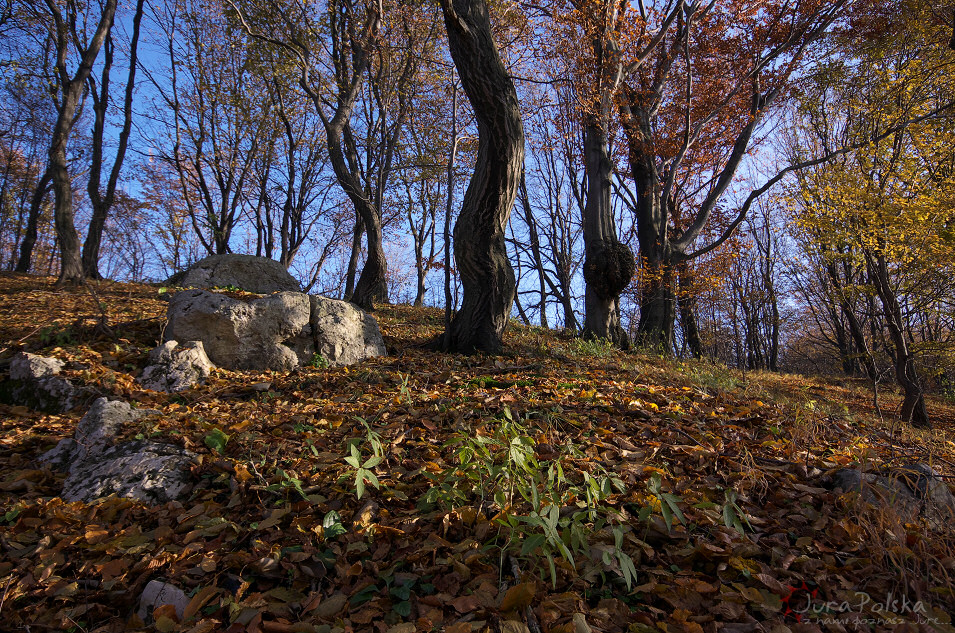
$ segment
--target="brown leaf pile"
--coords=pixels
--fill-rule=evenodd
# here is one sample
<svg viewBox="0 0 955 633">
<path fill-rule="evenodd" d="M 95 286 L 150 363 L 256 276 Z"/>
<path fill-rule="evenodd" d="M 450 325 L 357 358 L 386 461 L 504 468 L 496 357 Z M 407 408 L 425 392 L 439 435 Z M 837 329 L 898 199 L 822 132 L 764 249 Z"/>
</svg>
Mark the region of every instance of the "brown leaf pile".
<svg viewBox="0 0 955 633">
<path fill-rule="evenodd" d="M 955 608 L 955 539 L 949 526 L 902 522 L 887 508 L 870 508 L 824 488 L 825 475 L 840 466 L 930 461 L 941 473 L 954 474 L 955 449 L 944 421 L 933 435 L 903 431 L 871 418 L 860 405 L 864 392 L 792 376 L 746 376 L 704 363 L 683 363 L 615 352 L 543 330 L 514 326 L 505 357 L 467 357 L 426 352 L 421 345 L 442 328 L 439 311 L 384 306 L 376 313 L 392 355 L 343 369 L 302 368 L 289 374 L 216 371 L 206 385 L 173 396 L 140 390 L 133 379 L 160 336 L 165 306 L 156 286 L 101 283 L 94 290 L 53 291 L 49 280 L 20 276 L 0 276 L 0 331 L 5 358 L 22 349 L 63 358 L 70 380 L 162 413 L 145 419 L 134 434 L 176 443 L 202 455 L 189 501 L 152 508 L 114 497 L 89 506 L 58 499 L 63 476 L 40 466 L 36 456 L 73 432 L 84 408 L 56 417 L 0 404 L 0 628 L 7 630 L 123 631 L 452 631 L 641 632 L 917 630 L 953 631 L 950 615 Z M 618 527 L 582 523 L 590 531 L 575 546 L 574 564 L 555 554 L 553 573 L 540 549 L 521 550 L 530 531 L 513 528 L 507 517 L 530 517 L 533 508 L 512 490 L 506 508 L 458 471 L 462 438 L 492 438 L 505 419 L 518 420 L 539 468 L 559 464 L 567 481 L 576 486 L 601 471 L 621 481 L 601 502 Z M 136 615 L 139 595 L 150 580 L 170 581 L 190 596 L 183 614 L 162 606 L 143 621 Z M 369 430 L 379 435 L 383 460 L 372 469 L 378 483 L 356 499 L 355 470 L 344 462 L 353 444 L 370 457 Z M 460 477 L 461 498 L 444 504 L 421 504 L 422 498 L 448 475 Z M 666 500 L 650 491 L 655 478 L 682 516 L 664 520 Z M 637 574 L 628 588 L 617 551 L 632 559 Z M 587 506 L 583 498 L 568 498 L 569 510 Z M 933 402 L 943 417 L 951 410 Z"/>
</svg>

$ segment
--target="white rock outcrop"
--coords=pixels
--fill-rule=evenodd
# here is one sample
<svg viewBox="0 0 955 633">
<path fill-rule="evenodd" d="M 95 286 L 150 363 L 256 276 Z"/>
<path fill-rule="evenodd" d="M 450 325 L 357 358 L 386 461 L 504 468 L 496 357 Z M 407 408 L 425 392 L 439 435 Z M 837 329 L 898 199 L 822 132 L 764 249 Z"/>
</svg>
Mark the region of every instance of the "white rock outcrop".
<svg viewBox="0 0 955 633">
<path fill-rule="evenodd" d="M 387 353 L 377 322 L 373 316 L 348 303 L 323 297 L 291 292 L 282 292 L 249 301 L 244 301 L 202 290 L 187 290 L 175 294 L 170 301 L 165 337 L 169 340 L 190 340 L 201 341 L 210 360 L 220 367 L 236 370 L 267 370 L 286 371 L 309 363 L 319 353 L 330 366 L 345 365 Z"/>
<path fill-rule="evenodd" d="M 59 375 L 64 366 L 62 360 L 26 353 L 20 353 L 11 360 L 9 371 L 9 380 L 3 385 L 4 399 L 14 404 L 18 404 L 49 413 L 61 413 L 71 410 L 87 395 L 85 391 L 77 388 L 68 380 Z"/>
<path fill-rule="evenodd" d="M 189 341 L 180 345 L 177 340 L 169 340 L 151 351 L 149 355 L 148 365 L 137 381 L 146 389 L 171 393 L 182 391 L 205 381 L 215 367 L 206 354 L 202 341 Z"/>
<path fill-rule="evenodd" d="M 113 494 L 156 505 L 181 498 L 192 489 L 190 468 L 196 459 L 195 455 L 176 445 L 144 440 L 116 443 L 116 438 L 126 427 L 155 412 L 134 409 L 124 402 L 98 398 L 78 425 L 74 438 L 63 440 L 53 449 L 41 455 L 40 461 L 52 467 L 67 470 L 67 475 L 61 495 L 64 500 L 89 502 Z"/>
<path fill-rule="evenodd" d="M 259 294 L 266 294 L 283 291 L 300 292 L 301 286 L 279 262 L 268 258 L 249 255 L 234 254 L 210 255 L 170 278 L 167 283 L 171 285 L 200 288 L 231 287 Z"/>
</svg>

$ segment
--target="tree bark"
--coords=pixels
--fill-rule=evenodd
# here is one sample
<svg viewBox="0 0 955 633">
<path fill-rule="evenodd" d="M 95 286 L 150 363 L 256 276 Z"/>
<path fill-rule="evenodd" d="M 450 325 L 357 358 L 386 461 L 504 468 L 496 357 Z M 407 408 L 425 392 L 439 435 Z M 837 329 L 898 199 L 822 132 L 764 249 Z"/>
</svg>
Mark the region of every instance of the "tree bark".
<svg viewBox="0 0 955 633">
<path fill-rule="evenodd" d="M 883 306 L 886 324 L 894 349 L 894 358 L 896 379 L 903 391 L 903 401 L 900 414 L 901 419 L 919 428 L 932 428 L 927 412 L 922 384 L 915 365 L 915 359 L 906 339 L 904 322 L 900 305 L 897 297 L 891 286 L 889 271 L 884 257 L 867 252 L 866 257 L 872 279 Z"/>
<path fill-rule="evenodd" d="M 684 263 L 680 268 L 678 276 L 678 285 L 680 292 L 678 303 L 684 339 L 694 358 L 703 358 L 703 348 L 697 322 L 696 310 L 697 300 L 692 281 L 692 275 Z"/>
<path fill-rule="evenodd" d="M 457 111 L 457 84 L 452 82 L 451 107 L 452 111 L 451 128 L 451 137 L 449 143 L 449 155 L 447 167 L 447 196 L 446 200 L 443 232 L 445 312 L 444 316 L 445 330 L 450 332 L 453 315 L 452 276 L 451 238 L 452 228 L 451 220 L 453 208 L 453 196 L 454 192 L 456 159 L 459 140 L 458 134 Z"/>
<path fill-rule="evenodd" d="M 490 20 L 485 0 L 441 0 L 451 55 L 476 117 L 479 133 L 479 147 L 474 173 L 468 187 L 460 214 L 454 228 L 454 252 L 464 291 L 461 308 L 439 340 L 439 344 L 445 351 L 498 353 L 502 348 L 503 336 L 516 293 L 514 274 L 506 253 L 505 228 L 512 209 L 523 168 L 524 150 L 524 135 L 516 90 L 504 66 L 492 36 Z"/>
<path fill-rule="evenodd" d="M 348 263 L 346 271 L 345 286 L 343 298 L 347 301 L 350 301 L 354 291 L 361 251 L 361 241 L 364 234 L 364 227 L 361 215 L 356 212 L 355 224 L 352 231 L 352 244 Z"/>
<path fill-rule="evenodd" d="M 591 120 L 584 126 L 585 166 L 587 178 L 587 192 L 583 222 L 583 231 L 585 250 L 584 275 L 586 283 L 584 337 L 606 339 L 623 348 L 629 347 L 629 341 L 620 324 L 619 296 L 629 283 L 635 271 L 635 261 L 632 251 L 617 239 L 610 198 L 612 170 L 605 127 L 598 121 Z"/>
<path fill-rule="evenodd" d="M 74 124 L 84 85 L 92 70 L 93 64 L 112 26 L 117 0 L 107 0 L 95 32 L 87 47 L 80 51 L 81 60 L 76 72 L 71 78 L 67 71 L 67 54 L 72 31 L 76 28 L 76 24 L 67 24 L 54 0 L 45 0 L 48 10 L 55 23 L 57 56 L 55 71 L 58 75 L 60 96 L 57 105 L 57 117 L 50 144 L 48 169 L 52 179 L 55 200 L 54 211 L 54 224 L 60 247 L 60 273 L 57 285 L 82 283 L 84 279 L 79 237 L 75 227 L 71 180 L 69 174 L 66 151 L 70 133 Z"/>
<path fill-rule="evenodd" d="M 104 46 L 105 59 L 99 96 L 91 80 L 95 116 L 92 161 L 88 185 L 88 192 L 92 207 L 92 214 L 81 256 L 84 273 L 88 278 L 97 279 L 102 278 L 98 267 L 102 238 L 107 218 L 115 199 L 115 193 L 126 152 L 131 131 L 133 101 L 138 60 L 138 47 L 141 21 L 144 9 L 145 0 L 138 0 L 133 20 L 133 30 L 130 46 L 129 68 L 125 90 L 123 117 L 123 125 L 105 192 L 100 192 L 100 182 L 103 164 L 104 129 L 109 99 L 109 75 L 112 64 L 112 48 L 111 37 L 107 37 Z"/>
<path fill-rule="evenodd" d="M 40 178 L 32 197 L 24 236 L 20 246 L 20 254 L 15 268 L 15 272 L 28 273 L 31 267 L 33 252 L 38 236 L 38 230 L 39 218 L 43 201 L 49 191 L 52 178 L 51 172 L 47 168 Z"/>
</svg>

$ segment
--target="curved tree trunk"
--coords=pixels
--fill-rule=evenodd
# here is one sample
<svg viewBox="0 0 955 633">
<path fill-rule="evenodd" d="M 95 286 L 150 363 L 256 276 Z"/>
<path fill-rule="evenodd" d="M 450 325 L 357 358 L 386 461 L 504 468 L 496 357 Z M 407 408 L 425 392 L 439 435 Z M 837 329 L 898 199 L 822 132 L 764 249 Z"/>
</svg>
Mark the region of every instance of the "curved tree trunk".
<svg viewBox="0 0 955 633">
<path fill-rule="evenodd" d="M 383 236 L 380 209 L 375 205 L 370 205 L 362 212 L 367 246 L 367 255 L 365 264 L 355 286 L 351 301 L 366 310 L 372 310 L 375 303 L 388 302 L 389 298 L 387 283 L 387 262 L 383 248 Z"/>
<path fill-rule="evenodd" d="M 461 276 L 464 294 L 461 308 L 438 342 L 444 350 L 468 353 L 479 351 L 499 353 L 516 291 L 514 274 L 507 256 L 504 230 L 512 209 L 523 168 L 524 136 L 516 90 L 503 64 L 493 39 L 486 0 L 441 0 L 451 54 L 478 123 L 479 147 L 475 170 L 464 198 L 462 209 L 454 228 L 454 246 L 456 263 Z"/>
<path fill-rule="evenodd" d="M 893 344 L 896 379 L 903 391 L 903 399 L 900 415 L 901 419 L 919 428 L 932 428 L 927 411 L 922 384 L 915 365 L 915 359 L 906 339 L 905 325 L 900 304 L 891 284 L 891 278 L 885 258 L 881 255 L 875 255 L 865 252 L 871 280 L 882 303 L 886 326 Z"/>
<path fill-rule="evenodd" d="M 629 347 L 629 341 L 620 324 L 619 296 L 629 283 L 635 271 L 634 257 L 629 248 L 617 239 L 610 198 L 612 166 L 609 156 L 607 134 L 599 122 L 587 121 L 584 132 L 585 166 L 587 177 L 587 195 L 583 216 L 583 233 L 585 249 L 584 277 L 586 282 L 584 336 L 589 338 L 606 339 L 623 348 Z"/>
</svg>

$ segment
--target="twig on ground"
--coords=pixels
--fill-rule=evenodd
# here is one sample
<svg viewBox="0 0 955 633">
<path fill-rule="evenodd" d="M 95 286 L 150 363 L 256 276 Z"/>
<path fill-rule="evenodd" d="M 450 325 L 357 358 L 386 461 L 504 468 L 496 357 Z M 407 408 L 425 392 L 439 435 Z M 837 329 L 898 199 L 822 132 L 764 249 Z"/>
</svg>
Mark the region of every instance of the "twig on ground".
<svg viewBox="0 0 955 633">
<path fill-rule="evenodd" d="M 540 626 L 531 606 L 527 605 L 524 609 L 524 615 L 526 623 L 530 633 L 542 633 Z M 511 572 L 516 582 L 521 583 L 521 572 L 516 558 L 512 556 L 508 556 Z"/>
</svg>

